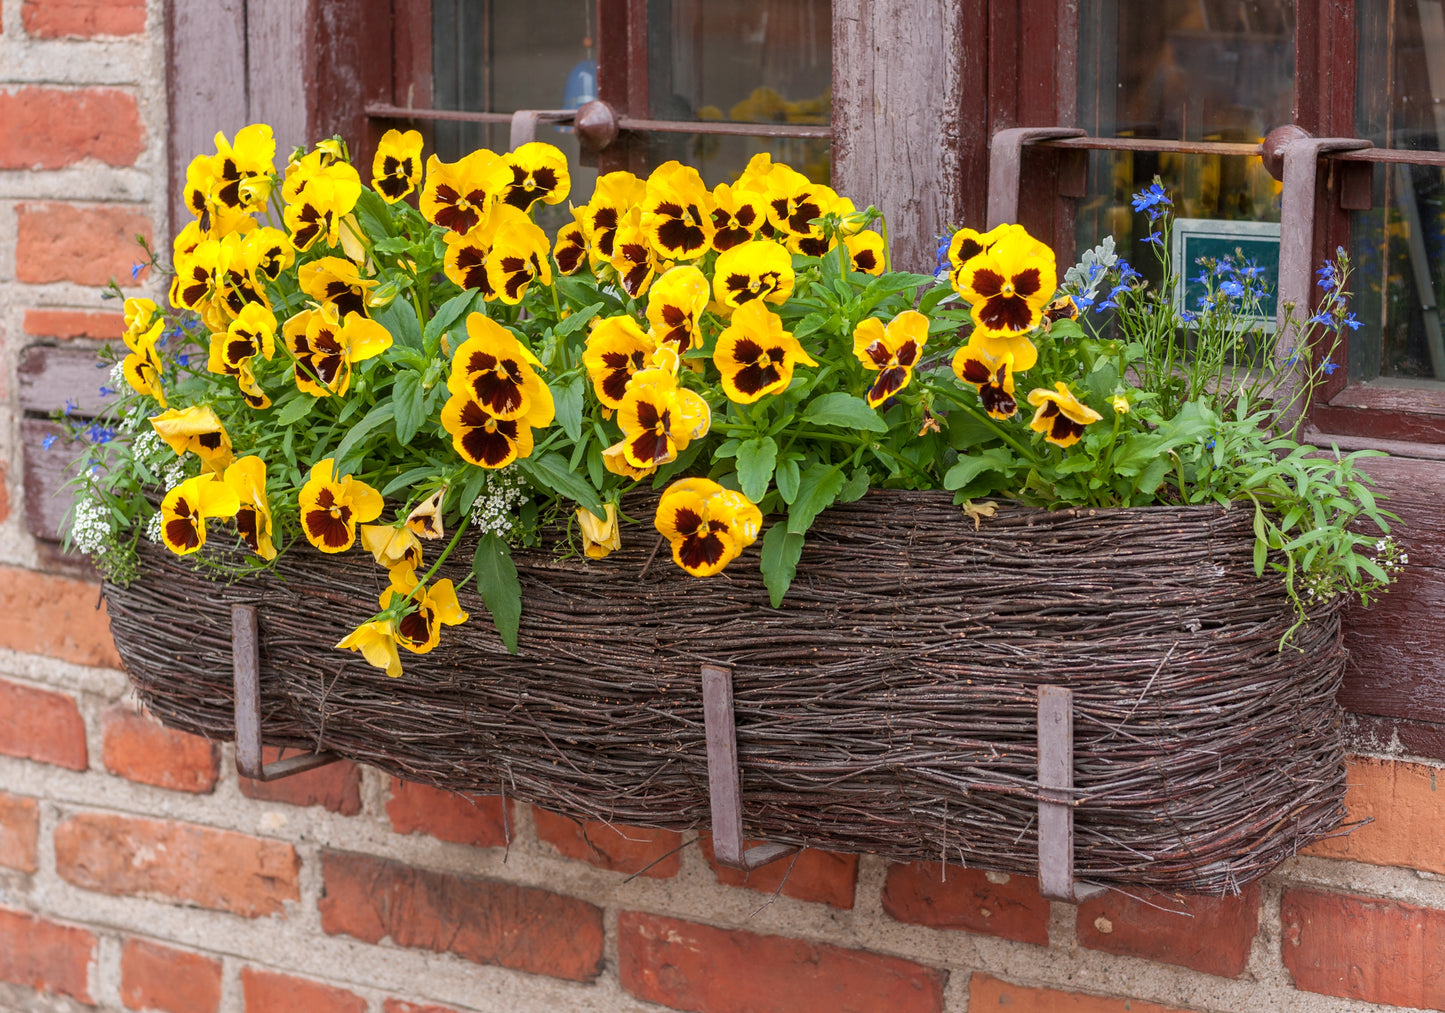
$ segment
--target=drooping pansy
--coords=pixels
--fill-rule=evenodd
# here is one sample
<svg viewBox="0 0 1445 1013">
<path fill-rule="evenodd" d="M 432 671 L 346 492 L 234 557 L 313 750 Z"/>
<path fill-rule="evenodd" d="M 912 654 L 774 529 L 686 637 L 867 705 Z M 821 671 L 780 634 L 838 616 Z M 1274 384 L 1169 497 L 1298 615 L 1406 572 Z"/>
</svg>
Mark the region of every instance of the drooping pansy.
<svg viewBox="0 0 1445 1013">
<path fill-rule="evenodd" d="M 545 416 L 546 421 L 532 423 L 539 426 L 549 425 L 554 411 L 551 391 L 534 370 L 541 364 L 532 352 L 513 334 L 495 321 L 479 313 L 471 313 L 466 322 L 468 337 L 455 351 L 447 384 L 450 393 L 466 395 L 496 421 L 509 421 L 528 416 L 536 419 Z"/>
<path fill-rule="evenodd" d="M 708 479 L 692 478 L 675 482 L 662 494 L 654 521 L 656 529 L 670 542 L 675 562 L 690 575 L 702 577 L 718 573 L 756 539 L 762 520 L 759 509 L 740 493 L 729 490 Z"/>
<path fill-rule="evenodd" d="M 231 440 L 214 410 L 207 405 L 169 410 L 150 418 L 153 428 L 178 456 L 192 451 L 201 459 L 204 471 L 220 475 L 233 460 Z"/>
<path fill-rule="evenodd" d="M 1063 381 L 1057 381 L 1053 392 L 1039 387 L 1031 391 L 1027 399 L 1029 404 L 1037 409 L 1030 423 L 1030 429 L 1044 434 L 1047 441 L 1061 447 L 1067 447 L 1077 442 L 1082 436 L 1086 426 L 1101 419 L 1100 414 L 1077 400 Z"/>
<path fill-rule="evenodd" d="M 885 260 L 886 256 L 884 240 L 880 233 L 870 230 L 864 230 L 844 238 L 844 243 L 848 250 L 853 270 L 877 276 L 882 274 L 885 269 Z"/>
<path fill-rule="evenodd" d="M 382 512 L 383 502 L 380 493 L 365 483 L 349 475 L 334 476 L 334 459 L 328 458 L 314 464 L 298 496 L 301 526 L 306 539 L 321 552 L 338 553 L 347 550 L 355 543 L 357 525 L 375 520 Z"/>
<path fill-rule="evenodd" d="M 1026 334 L 1040 324 L 1043 309 L 1053 296 L 1056 285 L 1055 259 L 1051 249 L 1020 230 L 1005 235 L 983 252 L 968 260 L 956 273 L 956 289 L 971 305 L 971 314 L 977 326 L 977 333 L 998 337 L 1012 337 Z M 1022 357 L 1016 356 L 1016 365 L 1021 372 L 1027 369 Z"/>
<path fill-rule="evenodd" d="M 629 314 L 607 317 L 595 325 L 587 337 L 582 360 L 597 397 L 604 406 L 615 409 L 620 406 L 632 376 L 648 366 L 656 343 Z"/>
<path fill-rule="evenodd" d="M 422 134 L 415 130 L 403 132 L 391 128 L 379 140 L 372 166 L 372 186 L 387 203 L 393 203 L 405 197 L 413 191 L 422 178 L 422 164 L 420 156 L 423 144 Z"/>
<path fill-rule="evenodd" d="M 155 345 L 164 331 L 164 320 L 159 314 L 155 303 L 148 299 L 127 299 L 124 305 L 126 329 L 122 337 L 128 353 L 122 361 L 123 375 L 134 391 L 154 397 L 164 409 L 167 404 L 162 382 L 163 363 Z"/>
<path fill-rule="evenodd" d="M 635 206 L 622 220 L 616 230 L 613 242 L 613 254 L 610 261 L 625 292 L 635 300 L 645 294 L 651 284 L 659 265 L 656 254 L 641 223 L 641 210 Z"/>
<path fill-rule="evenodd" d="M 620 528 L 618 524 L 616 503 L 604 503 L 604 514 L 601 519 L 585 508 L 579 507 L 575 514 L 582 536 L 584 553 L 588 558 L 603 559 L 621 546 Z"/>
<path fill-rule="evenodd" d="M 570 276 L 579 272 L 587 263 L 588 245 L 585 232 L 579 221 L 575 221 L 562 227 L 558 232 L 552 255 L 560 274 Z M 585 209 L 573 208 L 573 216 L 579 216 Z"/>
<path fill-rule="evenodd" d="M 363 279 L 356 264 L 347 259 L 327 256 L 303 265 L 298 269 L 297 278 L 301 290 L 318 304 L 334 307 L 338 318 L 343 319 L 352 312 L 367 317 L 367 299 L 369 291 L 379 283 L 373 279 Z"/>
<path fill-rule="evenodd" d="M 437 581 L 429 588 L 419 585 L 413 571 L 408 567 L 400 567 L 391 571 L 392 585 L 381 594 L 379 601 L 384 610 L 400 606 L 402 598 L 409 598 L 413 604 L 405 614 L 396 619 L 394 627 L 396 644 L 414 653 L 423 654 L 438 646 L 441 625 L 461 625 L 470 617 L 459 607 L 453 583 L 449 578 Z"/>
<path fill-rule="evenodd" d="M 485 268 L 492 295 L 510 305 L 517 305 L 525 295 L 528 287 L 534 280 L 543 286 L 550 285 L 552 280 L 548 241 L 545 233 L 522 212 L 504 203 L 499 203 L 492 212 L 496 227 Z"/>
<path fill-rule="evenodd" d="M 781 306 L 793 293 L 795 277 L 791 256 L 781 244 L 768 240 L 757 240 L 735 246 L 719 255 L 714 268 L 713 293 L 718 303 L 731 310 L 759 299 Z"/>
<path fill-rule="evenodd" d="M 691 265 L 679 265 L 662 274 L 653 284 L 649 297 L 646 314 L 651 327 L 651 336 L 658 345 L 671 344 L 680 355 L 701 344 L 700 319 L 709 302 L 710 289 L 706 276 L 697 268 Z"/>
<path fill-rule="evenodd" d="M 358 528 L 358 536 L 364 549 L 372 554 L 374 561 L 380 566 L 388 570 L 403 566 L 414 568 L 421 567 L 423 560 L 422 546 L 415 533 L 404 524 L 361 524 Z"/>
<path fill-rule="evenodd" d="M 447 486 L 443 485 L 415 507 L 404 520 L 405 527 L 422 539 L 435 540 L 444 537 L 445 531 L 442 510 L 442 505 L 447 492 Z"/>
<path fill-rule="evenodd" d="M 865 369 L 878 372 L 878 376 L 867 392 L 866 399 L 869 405 L 876 408 L 908 385 L 928 338 L 929 322 L 927 316 L 912 310 L 907 310 L 898 314 L 886 327 L 880 319 L 870 317 L 860 322 L 854 332 L 854 355 Z"/>
<path fill-rule="evenodd" d="M 628 171 L 614 171 L 598 177 L 591 200 L 579 211 L 578 220 L 586 238 L 591 265 L 594 271 L 602 264 L 612 262 L 615 255 L 614 241 L 618 230 L 627 214 L 642 201 L 646 191 L 646 183 Z"/>
<path fill-rule="evenodd" d="M 419 209 L 427 220 L 448 230 L 447 240 L 465 236 L 482 221 L 495 198 L 495 190 L 490 188 L 489 177 L 500 162 L 496 153 L 480 148 L 454 163 L 443 163 L 433 154 L 427 161 L 425 184 L 419 199 Z"/>
<path fill-rule="evenodd" d="M 763 200 L 760 194 L 720 182 L 712 191 L 714 207 L 712 213 L 714 232 L 712 243 L 715 250 L 723 252 L 753 239 L 761 225 L 766 221 Z"/>
<path fill-rule="evenodd" d="M 388 676 L 394 678 L 400 677 L 403 673 L 398 651 L 394 620 L 387 619 L 377 620 L 373 619 L 360 625 L 334 646 L 339 649 L 346 649 L 361 653 L 368 664 L 385 671 Z"/>
<path fill-rule="evenodd" d="M 622 456 L 635 469 L 647 470 L 669 463 L 695 439 L 705 436 L 710 427 L 711 413 L 705 400 L 695 392 L 679 386 L 664 370 L 653 370 L 650 382 L 634 378 L 617 411 L 617 422 L 623 433 Z"/>
<path fill-rule="evenodd" d="M 1072 297 L 1068 295 L 1061 295 L 1050 302 L 1044 309 L 1042 327 L 1046 333 L 1053 324 L 1063 320 L 1077 320 L 1079 313 L 1079 308 Z"/>
<path fill-rule="evenodd" d="M 211 518 L 224 518 L 234 516 L 241 503 L 233 490 L 210 473 L 204 473 L 185 481 L 168 491 L 161 504 L 161 533 L 164 544 L 177 555 L 191 554 L 199 550 L 206 542 L 206 519 Z"/>
<path fill-rule="evenodd" d="M 982 406 L 991 417 L 1001 420 L 1011 418 L 1017 411 L 1018 407 L 1014 394 L 1013 360 L 1011 354 L 991 355 L 982 344 L 969 343 L 959 348 L 952 359 L 952 370 L 960 380 L 977 388 Z"/>
<path fill-rule="evenodd" d="M 660 166 L 649 176 L 641 206 L 641 223 L 651 245 L 661 259 L 676 261 L 694 260 L 710 249 L 715 227 L 712 221 L 713 199 L 696 169 L 673 160 Z"/>
<path fill-rule="evenodd" d="M 730 326 L 719 336 L 712 360 L 720 373 L 724 390 L 730 400 L 740 403 L 752 403 L 764 396 L 782 391 L 790 384 L 794 368 L 799 362 L 813 367 L 817 364 L 790 332 L 783 330 L 781 319 L 758 300 L 743 305 L 734 312 Z"/>
<path fill-rule="evenodd" d="M 282 328 L 286 344 L 296 361 L 295 380 L 298 390 L 316 397 L 344 396 L 350 386 L 352 365 L 380 354 L 392 345 L 392 336 L 383 326 L 354 312 L 339 320 L 333 307 L 323 306 L 313 310 L 304 310 L 288 320 Z"/>
<path fill-rule="evenodd" d="M 277 553 L 273 543 L 273 523 L 266 492 L 266 465 L 258 455 L 248 455 L 233 462 L 225 471 L 223 481 L 238 497 L 238 508 L 234 516 L 238 534 L 252 551 L 267 561 L 274 559 Z"/>
<path fill-rule="evenodd" d="M 553 145 L 534 141 L 522 145 L 500 157 L 491 170 L 488 180 L 497 200 L 524 213 L 529 211 L 538 200 L 553 205 L 565 200 L 570 191 L 570 179 L 565 155 Z"/>
</svg>

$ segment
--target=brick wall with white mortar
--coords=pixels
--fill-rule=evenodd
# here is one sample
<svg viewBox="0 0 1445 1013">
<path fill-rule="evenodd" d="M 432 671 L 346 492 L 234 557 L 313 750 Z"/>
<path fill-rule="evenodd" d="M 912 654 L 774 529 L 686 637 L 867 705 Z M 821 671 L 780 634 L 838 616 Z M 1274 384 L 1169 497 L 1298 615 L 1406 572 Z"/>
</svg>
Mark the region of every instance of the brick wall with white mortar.
<svg viewBox="0 0 1445 1013">
<path fill-rule="evenodd" d="M 22 521 L 16 359 L 27 343 L 89 343 L 119 335 L 117 308 L 98 297 L 106 277 L 130 278 L 132 234 L 167 235 L 163 5 L 157 0 L 0 0 L 0 736 L 0 1009 L 17 1011 L 156 1010 L 177 1013 L 397 1013 L 705 1010 L 720 1013 L 957 1012 L 1353 1011 L 1445 1007 L 1445 851 L 1435 767 L 1403 756 L 1352 759 L 1350 813 L 1376 822 L 1291 862 L 1240 897 L 1205 901 L 1110 894 L 1076 906 L 1043 901 L 1031 879 L 805 851 L 794 865 L 743 875 L 716 869 L 694 836 L 574 823 L 523 805 L 451 796 L 345 763 L 264 787 L 236 777 L 230 748 L 166 730 L 135 711 L 89 581 L 48 569 Z"/>
</svg>

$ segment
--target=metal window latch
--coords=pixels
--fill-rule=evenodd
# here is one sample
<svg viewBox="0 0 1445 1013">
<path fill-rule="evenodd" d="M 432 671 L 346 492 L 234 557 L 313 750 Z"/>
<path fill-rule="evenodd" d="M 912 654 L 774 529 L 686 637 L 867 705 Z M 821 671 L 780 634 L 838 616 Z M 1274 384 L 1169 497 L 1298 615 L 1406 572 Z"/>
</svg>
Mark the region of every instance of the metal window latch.
<svg viewBox="0 0 1445 1013">
<path fill-rule="evenodd" d="M 259 781 L 273 781 L 338 761 L 343 757 L 325 751 L 300 755 L 265 764 L 262 760 L 262 744 L 259 675 L 259 641 L 257 612 L 254 606 L 235 603 L 232 607 L 232 639 L 236 766 L 241 775 Z"/>
</svg>

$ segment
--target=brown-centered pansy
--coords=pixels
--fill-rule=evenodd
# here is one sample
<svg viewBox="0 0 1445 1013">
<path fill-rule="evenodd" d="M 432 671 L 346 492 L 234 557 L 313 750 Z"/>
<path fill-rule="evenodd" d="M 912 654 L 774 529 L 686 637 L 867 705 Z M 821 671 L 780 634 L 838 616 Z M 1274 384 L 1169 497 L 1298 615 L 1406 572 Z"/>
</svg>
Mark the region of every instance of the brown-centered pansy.
<svg viewBox="0 0 1445 1013">
<path fill-rule="evenodd" d="M 290 239 L 283 230 L 268 226 L 249 231 L 245 234 L 244 253 L 247 262 L 253 265 L 257 275 L 274 282 L 283 271 L 292 266 L 295 260 L 296 252 Z"/>
<path fill-rule="evenodd" d="M 163 363 L 155 344 L 163 334 L 164 320 L 158 313 L 155 303 L 148 299 L 127 299 L 124 305 L 126 329 L 122 337 L 128 353 L 122 361 L 123 375 L 134 391 L 154 397 L 164 409 L 168 405 L 162 383 Z"/>
<path fill-rule="evenodd" d="M 444 485 L 440 487 L 418 505 L 409 513 L 404 522 L 405 526 L 420 538 L 434 540 L 444 537 L 445 531 L 442 510 L 442 506 L 448 487 Z"/>
<path fill-rule="evenodd" d="M 313 310 L 305 310 L 289 319 L 283 327 L 285 341 L 295 360 L 295 381 L 299 390 L 316 397 L 344 396 L 350 386 L 352 365 L 380 354 L 392 345 L 392 336 L 383 326 L 354 312 L 339 320 L 334 307 L 323 306 Z"/>
<path fill-rule="evenodd" d="M 620 406 L 632 376 L 650 364 L 652 353 L 656 346 L 653 338 L 644 332 L 634 318 L 626 314 L 603 319 L 594 326 L 587 337 L 582 360 L 598 399 L 604 406 L 615 409 Z"/>
<path fill-rule="evenodd" d="M 883 237 L 877 232 L 870 230 L 864 230 L 844 238 L 844 243 L 848 250 L 853 270 L 877 276 L 884 272 L 886 265 L 886 252 Z"/>
<path fill-rule="evenodd" d="M 339 649 L 345 649 L 361 653 L 368 664 L 385 671 L 388 676 L 394 678 L 400 677 L 403 673 L 398 651 L 394 619 L 374 619 L 360 625 L 334 646 Z"/>
<path fill-rule="evenodd" d="M 950 280 L 957 291 L 959 282 L 958 275 L 961 268 L 973 258 L 988 252 L 997 242 L 1006 236 L 1025 232 L 1022 226 L 1013 223 L 997 226 L 984 234 L 969 228 L 958 229 L 951 237 L 947 253 Z"/>
<path fill-rule="evenodd" d="M 492 295 L 510 305 L 518 304 L 525 295 L 529 285 L 534 281 L 544 286 L 550 285 L 552 280 L 549 244 L 545 233 L 520 210 L 500 202 L 492 211 L 496 227 L 485 268 Z"/>
<path fill-rule="evenodd" d="M 784 241 L 790 251 L 810 256 L 821 256 L 832 247 L 834 240 L 825 237 L 821 227 L 810 224 L 832 210 L 852 211 L 851 202 L 843 209 L 838 195 L 826 185 L 811 182 L 807 177 L 785 166 L 774 166 L 767 178 L 766 214 L 778 237 Z"/>
<path fill-rule="evenodd" d="M 487 269 L 496 232 L 507 216 L 492 213 L 494 206 L 476 227 L 472 228 L 462 237 L 449 232 L 443 267 L 447 277 L 462 288 L 479 290 L 488 301 L 496 297 Z M 507 208 L 509 212 L 515 213 L 515 209 Z"/>
<path fill-rule="evenodd" d="M 518 417 L 502 420 L 489 413 L 484 406 L 473 398 L 469 390 L 454 390 L 442 410 L 440 417 L 441 425 L 452 438 L 454 448 L 461 458 L 480 467 L 491 469 L 506 467 L 518 459 L 531 456 L 534 445 L 533 428 L 548 425 L 552 420 L 552 402 L 549 395 L 545 402 L 536 398 L 532 399 L 526 412 Z"/>
<path fill-rule="evenodd" d="M 390 129 L 379 140 L 372 166 L 372 186 L 387 203 L 393 203 L 405 197 L 413 191 L 422 178 L 421 152 L 423 144 L 422 135 L 417 130 L 401 131 Z"/>
<path fill-rule="evenodd" d="M 714 207 L 712 213 L 714 232 L 712 243 L 715 250 L 722 252 L 753 239 L 759 228 L 766 220 L 763 198 L 759 193 L 723 183 L 716 186 L 712 192 Z"/>
<path fill-rule="evenodd" d="M 657 256 L 641 223 L 641 209 L 634 207 L 622 220 L 615 232 L 611 265 L 618 275 L 620 284 L 629 297 L 637 299 L 646 293 L 659 267 Z"/>
<path fill-rule="evenodd" d="M 658 345 L 671 344 L 680 355 L 702 344 L 700 320 L 709 303 L 710 289 L 706 276 L 693 265 L 679 265 L 662 274 L 655 282 L 649 295 L 646 314 L 651 327 L 651 336 Z"/>
<path fill-rule="evenodd" d="M 221 240 L 217 270 L 215 274 L 216 288 L 211 303 L 200 310 L 203 321 L 213 330 L 223 329 L 228 321 L 240 313 L 246 305 L 259 304 L 269 308 L 264 282 L 256 273 L 257 262 L 251 258 L 258 250 L 247 246 L 245 235 L 234 233 Z"/>
<path fill-rule="evenodd" d="M 908 385 L 928 338 L 929 322 L 927 316 L 912 310 L 900 312 L 886 327 L 878 318 L 868 318 L 860 322 L 854 333 L 854 355 L 865 369 L 878 372 L 878 376 L 866 394 L 868 405 L 876 408 Z"/>
<path fill-rule="evenodd" d="M 237 496 L 239 505 L 234 517 L 238 533 L 249 549 L 268 562 L 278 554 L 273 543 L 273 523 L 266 492 L 267 468 L 261 457 L 249 455 L 234 461 L 224 472 L 223 481 Z"/>
<path fill-rule="evenodd" d="M 620 548 L 621 542 L 616 503 L 604 504 L 604 514 L 601 519 L 585 508 L 579 507 L 575 514 L 582 536 L 584 553 L 588 558 L 601 559 Z"/>
<path fill-rule="evenodd" d="M 1044 309 L 1042 327 L 1046 333 L 1053 324 L 1062 320 L 1076 320 L 1079 315 L 1079 308 L 1071 296 L 1067 295 L 1061 295 L 1050 302 Z"/>
<path fill-rule="evenodd" d="M 360 177 L 352 166 L 343 161 L 316 170 L 304 179 L 304 184 L 295 200 L 286 204 L 283 211 L 283 218 L 296 251 L 305 252 L 318 241 L 333 247 L 339 245 L 342 220 L 353 210 L 362 190 Z"/>
<path fill-rule="evenodd" d="M 714 267 L 713 292 L 718 303 L 729 310 L 757 300 L 783 305 L 792 294 L 795 282 L 791 256 L 781 244 L 768 240 L 757 240 L 738 245 L 720 254 Z"/>
<path fill-rule="evenodd" d="M 150 418 L 153 428 L 178 456 L 193 451 L 201 460 L 204 471 L 218 475 L 233 461 L 231 440 L 214 410 L 207 405 L 169 410 Z"/>
<path fill-rule="evenodd" d="M 535 141 L 524 144 L 500 157 L 491 170 L 488 180 L 497 200 L 524 213 L 529 211 L 538 200 L 553 205 L 565 200 L 570 190 L 570 179 L 565 155 L 553 145 Z"/>
<path fill-rule="evenodd" d="M 470 617 L 460 608 L 452 581 L 448 578 L 437 581 L 429 588 L 419 585 L 414 573 L 406 566 L 391 571 L 392 584 L 380 595 L 379 602 L 383 609 L 407 608 L 406 612 L 396 619 L 394 625 L 396 644 L 414 653 L 425 654 L 439 644 L 441 625 L 461 625 Z M 404 605 L 403 599 L 409 600 L 410 604 Z"/>
<path fill-rule="evenodd" d="M 383 501 L 380 493 L 365 483 L 349 475 L 336 477 L 333 458 L 327 458 L 314 465 L 298 496 L 301 526 L 306 539 L 321 552 L 338 553 L 350 548 L 356 541 L 356 526 L 375 520 L 382 513 Z"/>
<path fill-rule="evenodd" d="M 718 573 L 755 540 L 761 524 L 761 515 L 757 507 L 739 493 L 726 489 L 709 479 L 693 478 L 674 482 L 661 496 L 654 521 L 656 529 L 670 542 L 675 562 L 690 575 L 702 577 Z"/>
<path fill-rule="evenodd" d="M 617 231 L 626 215 L 642 201 L 646 191 L 646 183 L 628 171 L 614 171 L 598 177 L 591 200 L 579 211 L 578 220 L 586 237 L 591 265 L 594 271 L 602 264 L 611 262 L 615 252 L 614 242 Z"/>
<path fill-rule="evenodd" d="M 570 276 L 579 272 L 587 263 L 588 246 L 585 233 L 579 221 L 575 221 L 562 227 L 558 232 L 552 254 L 559 273 L 565 276 Z M 574 208 L 572 214 L 579 216 L 586 210 L 582 208 Z"/>
<path fill-rule="evenodd" d="M 960 380 L 976 388 L 985 411 L 992 417 L 1000 420 L 1010 418 L 1017 412 L 1018 407 L 1014 394 L 1013 360 L 1010 354 L 992 355 L 982 345 L 970 343 L 958 348 L 952 360 L 953 371 Z"/>
<path fill-rule="evenodd" d="M 211 473 L 204 473 L 185 481 L 168 491 L 161 504 L 161 533 L 164 544 L 175 554 L 184 555 L 196 552 L 206 543 L 206 519 L 233 517 L 241 505 L 236 492 Z"/>
<path fill-rule="evenodd" d="M 351 313 L 367 316 L 367 298 L 370 290 L 379 283 L 373 279 L 363 279 L 356 264 L 347 259 L 327 256 L 303 265 L 297 271 L 298 284 L 302 291 L 317 303 L 333 307 L 339 319 L 344 319 Z"/>
<path fill-rule="evenodd" d="M 795 364 L 802 363 L 813 367 L 817 364 L 790 332 L 783 330 L 781 319 L 758 300 L 743 305 L 734 312 L 730 326 L 719 336 L 712 360 L 720 373 L 724 390 L 730 400 L 740 403 L 752 403 L 764 396 L 785 390 L 791 381 Z"/>
<path fill-rule="evenodd" d="M 988 249 L 967 261 L 957 272 L 956 290 L 971 304 L 971 313 L 978 331 L 990 336 L 1009 337 L 1026 334 L 1040 324 L 1043 309 L 1054 295 L 1056 284 L 1055 260 L 1051 249 L 1020 230 L 1003 236 Z M 1016 355 L 1016 365 L 1020 372 L 1029 367 Z"/>
<path fill-rule="evenodd" d="M 673 160 L 656 168 L 648 178 L 642 204 L 641 223 L 653 248 L 661 260 L 684 261 L 699 258 L 710 249 L 715 226 L 712 221 L 713 199 L 696 169 Z"/>
<path fill-rule="evenodd" d="M 1101 419 L 1100 414 L 1077 400 L 1063 381 L 1057 381 L 1053 392 L 1039 387 L 1031 391 L 1027 400 L 1036 410 L 1029 429 L 1044 434 L 1047 441 L 1061 447 L 1067 447 L 1077 442 L 1082 436 L 1086 426 Z"/>
<path fill-rule="evenodd" d="M 479 149 L 454 163 L 443 163 L 434 154 L 427 160 L 426 179 L 418 207 L 425 218 L 448 231 L 448 241 L 465 236 L 482 222 L 495 198 L 495 190 L 490 188 L 489 177 L 500 162 L 496 154 L 486 149 Z"/>
<path fill-rule="evenodd" d="M 178 252 L 175 258 L 176 277 L 172 282 L 170 293 L 172 305 L 178 309 L 191 309 L 204 316 L 217 290 L 219 273 L 224 271 L 221 239 L 201 239 L 192 249 L 182 254 Z"/>
<path fill-rule="evenodd" d="M 228 142 L 220 131 L 214 137 L 217 153 L 212 159 L 215 172 L 214 191 L 216 199 L 224 205 L 251 213 L 264 210 L 269 189 L 262 187 L 248 187 L 243 184 L 256 177 L 267 178 L 274 174 L 275 142 L 271 127 L 265 124 L 252 124 L 237 131 L 233 142 Z"/>
<path fill-rule="evenodd" d="M 617 413 L 617 422 L 623 433 L 623 458 L 634 468 L 646 470 L 671 462 L 694 439 L 706 434 L 710 423 L 710 411 L 700 395 L 679 386 L 663 370 L 653 370 L 653 382 L 639 382 L 637 378 L 630 384 Z"/>
<path fill-rule="evenodd" d="M 551 423 L 553 411 L 553 400 L 550 390 L 536 373 L 539 362 L 530 350 L 511 332 L 483 314 L 471 313 L 466 322 L 468 337 L 454 353 L 447 386 L 451 394 L 464 394 L 494 419 L 501 421 L 515 420 L 526 416 L 536 419 L 545 417 L 545 421 L 533 421 L 531 425 L 544 426 Z"/>
</svg>

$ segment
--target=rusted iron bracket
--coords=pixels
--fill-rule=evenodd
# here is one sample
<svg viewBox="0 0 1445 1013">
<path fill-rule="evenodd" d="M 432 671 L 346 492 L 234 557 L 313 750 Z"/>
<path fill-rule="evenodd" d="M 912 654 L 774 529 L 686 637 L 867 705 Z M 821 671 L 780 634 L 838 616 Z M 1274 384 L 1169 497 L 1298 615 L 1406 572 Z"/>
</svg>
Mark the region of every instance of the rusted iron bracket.
<svg viewBox="0 0 1445 1013">
<path fill-rule="evenodd" d="M 709 779 L 713 852 L 718 864 L 735 869 L 752 870 L 791 854 L 799 849 L 793 846 L 765 843 L 746 849 L 742 820 L 740 779 L 734 715 L 731 668 L 705 664 L 701 669 Z"/>
<path fill-rule="evenodd" d="M 259 640 L 256 608 L 249 605 L 235 603 L 232 607 L 232 640 L 236 746 L 236 766 L 241 775 L 259 781 L 273 781 L 338 761 L 341 757 L 331 752 L 304 754 L 267 764 L 262 763 L 262 746 L 259 679 Z"/>
<path fill-rule="evenodd" d="M 1101 887 L 1077 883 L 1074 876 L 1074 793 L 1073 690 L 1058 686 L 1040 686 L 1038 692 L 1038 725 L 1039 809 L 1038 816 L 1039 880 L 1040 892 L 1046 898 L 1074 903 L 1083 898 L 1102 891 Z"/>
<path fill-rule="evenodd" d="M 509 141 L 510 149 L 514 150 L 524 144 L 535 142 L 538 124 L 543 122 L 553 125 L 571 125 L 576 114 L 575 110 L 520 110 L 514 113 L 511 120 Z"/>
<path fill-rule="evenodd" d="M 989 186 L 987 209 L 987 227 L 991 229 L 1001 224 L 1017 222 L 1023 149 L 1026 145 L 1040 141 L 1084 136 L 1086 131 L 1076 128 L 1052 127 L 1023 127 L 998 130 L 990 141 Z"/>
</svg>

